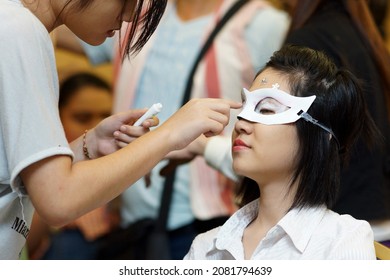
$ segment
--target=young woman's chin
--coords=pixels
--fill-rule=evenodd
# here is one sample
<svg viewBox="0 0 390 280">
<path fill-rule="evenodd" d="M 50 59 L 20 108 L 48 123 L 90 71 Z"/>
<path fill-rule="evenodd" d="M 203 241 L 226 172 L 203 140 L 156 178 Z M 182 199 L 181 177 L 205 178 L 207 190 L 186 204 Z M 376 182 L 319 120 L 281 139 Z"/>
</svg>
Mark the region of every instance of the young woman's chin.
<svg viewBox="0 0 390 280">
<path fill-rule="evenodd" d="M 232 167 L 234 172 L 239 176 L 242 176 L 247 177 L 247 175 L 250 175 L 246 173 L 248 172 L 245 172 L 245 165 L 243 165 L 236 161 L 233 161 Z"/>
</svg>

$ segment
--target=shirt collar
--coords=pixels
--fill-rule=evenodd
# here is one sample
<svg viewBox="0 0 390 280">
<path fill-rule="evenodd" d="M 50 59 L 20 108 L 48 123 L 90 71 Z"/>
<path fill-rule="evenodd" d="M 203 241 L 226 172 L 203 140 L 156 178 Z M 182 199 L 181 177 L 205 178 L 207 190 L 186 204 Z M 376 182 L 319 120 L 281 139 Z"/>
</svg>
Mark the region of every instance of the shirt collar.
<svg viewBox="0 0 390 280">
<path fill-rule="evenodd" d="M 243 235 L 243 230 L 257 217 L 258 209 L 258 200 L 254 200 L 237 211 L 223 224 L 215 237 L 213 242 L 208 251 L 209 252 L 215 250 L 228 250 L 232 254 L 238 253 L 243 256 L 234 256 L 238 259 L 243 259 L 244 253 L 242 244 L 241 240 Z"/>
<path fill-rule="evenodd" d="M 306 247 L 309 242 L 314 231 L 326 213 L 327 208 L 323 205 L 318 207 L 303 208 L 301 209 L 295 208 L 289 211 L 270 231 L 282 231 L 289 236 L 295 247 L 302 253 L 303 253 Z M 257 217 L 259 201 L 256 199 L 243 207 L 233 214 L 221 227 L 214 239 L 214 241 L 207 252 L 215 250 L 224 250 L 229 248 L 229 252 L 240 252 L 240 254 L 244 255 L 243 248 L 241 240 L 243 235 L 243 232 L 250 222 Z"/>
<path fill-rule="evenodd" d="M 327 209 L 325 206 L 320 206 L 316 207 L 306 207 L 301 209 L 295 208 L 291 210 L 278 222 L 277 226 L 283 229 L 285 233 L 289 236 L 295 247 L 302 253 L 303 253 L 309 242 L 314 232 L 318 225 L 321 221 L 325 214 Z"/>
</svg>

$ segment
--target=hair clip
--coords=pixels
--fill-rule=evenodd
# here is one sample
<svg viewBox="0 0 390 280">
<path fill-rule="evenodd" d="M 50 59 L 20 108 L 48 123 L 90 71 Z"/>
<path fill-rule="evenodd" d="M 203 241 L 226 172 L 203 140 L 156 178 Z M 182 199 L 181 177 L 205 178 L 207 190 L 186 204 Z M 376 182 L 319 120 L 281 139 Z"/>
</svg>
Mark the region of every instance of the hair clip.
<svg viewBox="0 0 390 280">
<path fill-rule="evenodd" d="M 272 85 L 272 88 L 275 89 L 279 89 L 280 87 L 281 86 L 277 83 L 276 83 Z"/>
</svg>

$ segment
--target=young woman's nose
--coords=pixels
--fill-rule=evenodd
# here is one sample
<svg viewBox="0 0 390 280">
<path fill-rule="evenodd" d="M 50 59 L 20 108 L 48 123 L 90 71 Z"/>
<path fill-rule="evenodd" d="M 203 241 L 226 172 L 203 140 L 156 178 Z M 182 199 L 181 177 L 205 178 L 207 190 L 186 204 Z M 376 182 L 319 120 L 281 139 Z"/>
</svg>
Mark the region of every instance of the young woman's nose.
<svg viewBox="0 0 390 280">
<path fill-rule="evenodd" d="M 241 134 L 243 133 L 248 134 L 252 132 L 252 127 L 253 127 L 252 123 L 240 117 L 236 117 L 238 118 L 238 120 L 235 124 L 235 130 L 236 132 Z"/>
</svg>

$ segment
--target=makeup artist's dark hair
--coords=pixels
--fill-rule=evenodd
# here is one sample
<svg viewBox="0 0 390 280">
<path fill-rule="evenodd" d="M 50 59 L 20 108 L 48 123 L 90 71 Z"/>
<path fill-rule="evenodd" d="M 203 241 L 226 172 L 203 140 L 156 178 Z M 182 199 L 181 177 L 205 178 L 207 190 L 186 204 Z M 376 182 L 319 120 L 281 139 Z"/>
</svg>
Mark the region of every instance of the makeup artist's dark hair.
<svg viewBox="0 0 390 280">
<path fill-rule="evenodd" d="M 339 69 L 324 53 L 307 48 L 290 45 L 286 45 L 272 55 L 270 60 L 262 71 L 267 68 L 271 68 L 287 80 L 292 95 L 302 97 L 316 95 L 316 99 L 308 111 L 311 116 L 325 126 L 332 130 L 338 141 L 325 130 L 301 118 L 296 123 L 299 145 L 296 161 L 295 171 L 292 177 L 290 186 L 297 182 L 298 186 L 292 208 L 310 206 L 325 205 L 330 209 L 335 201 L 339 186 L 340 170 L 342 164 L 346 163 L 351 148 L 361 134 L 369 145 L 374 145 L 379 136 L 379 132 L 369 114 L 361 87 L 356 77 L 347 70 Z M 260 196 L 256 183 L 249 178 L 245 178 L 238 192 L 242 204 L 246 204 Z"/>
<path fill-rule="evenodd" d="M 131 53 L 135 53 L 139 52 L 149 39 L 156 29 L 164 13 L 167 4 L 167 0 L 146 0 L 146 8 L 144 5 L 145 0 L 137 0 L 137 3 L 130 28 L 124 48 L 124 56 L 128 55 Z M 134 41 L 135 37 L 137 39 Z"/>
</svg>

